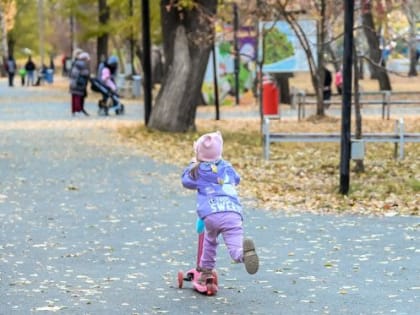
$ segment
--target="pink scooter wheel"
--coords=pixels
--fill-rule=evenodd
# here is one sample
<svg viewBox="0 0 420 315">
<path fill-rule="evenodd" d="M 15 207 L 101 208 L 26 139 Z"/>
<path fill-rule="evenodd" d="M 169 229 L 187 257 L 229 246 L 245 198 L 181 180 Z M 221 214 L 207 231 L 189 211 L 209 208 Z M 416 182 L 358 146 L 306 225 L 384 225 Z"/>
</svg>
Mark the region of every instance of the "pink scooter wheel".
<svg viewBox="0 0 420 315">
<path fill-rule="evenodd" d="M 209 296 L 215 295 L 216 294 L 218 289 L 216 284 L 213 282 L 209 282 L 211 283 L 207 283 L 206 286 L 207 290 L 206 294 Z"/>
</svg>

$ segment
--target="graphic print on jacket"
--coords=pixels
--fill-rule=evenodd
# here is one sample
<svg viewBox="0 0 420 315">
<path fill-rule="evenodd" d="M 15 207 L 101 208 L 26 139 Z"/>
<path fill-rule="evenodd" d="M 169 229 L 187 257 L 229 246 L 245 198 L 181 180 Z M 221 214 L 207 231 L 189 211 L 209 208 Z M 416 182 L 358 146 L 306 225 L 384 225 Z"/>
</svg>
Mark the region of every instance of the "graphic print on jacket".
<svg viewBox="0 0 420 315">
<path fill-rule="evenodd" d="M 216 162 L 201 162 L 198 168 L 198 172 L 196 180 L 191 174 L 191 169 L 196 165 L 193 163 L 184 170 L 182 177 L 183 186 L 190 189 L 197 189 L 197 212 L 200 218 L 204 218 L 208 215 L 218 212 L 227 211 L 238 212 L 242 217 L 242 207 L 238 197 L 237 191 L 235 187 L 240 181 L 240 177 L 230 164 L 222 159 Z"/>
</svg>

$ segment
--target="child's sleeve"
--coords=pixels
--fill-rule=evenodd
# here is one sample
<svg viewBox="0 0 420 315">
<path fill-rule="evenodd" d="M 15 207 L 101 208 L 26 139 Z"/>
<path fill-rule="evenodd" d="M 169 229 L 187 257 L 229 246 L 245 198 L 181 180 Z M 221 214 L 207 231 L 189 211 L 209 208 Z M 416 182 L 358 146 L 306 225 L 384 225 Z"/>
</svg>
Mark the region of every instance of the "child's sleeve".
<svg viewBox="0 0 420 315">
<path fill-rule="evenodd" d="M 191 169 L 194 165 L 194 163 L 191 163 L 189 166 L 184 169 L 182 176 L 182 184 L 185 188 L 192 189 L 197 189 L 197 180 L 192 177 L 190 173 Z"/>
<path fill-rule="evenodd" d="M 233 176 L 235 185 L 238 185 L 240 183 L 240 179 L 241 179 L 239 174 L 237 172 L 233 167 L 231 167 L 231 171 Z"/>
</svg>

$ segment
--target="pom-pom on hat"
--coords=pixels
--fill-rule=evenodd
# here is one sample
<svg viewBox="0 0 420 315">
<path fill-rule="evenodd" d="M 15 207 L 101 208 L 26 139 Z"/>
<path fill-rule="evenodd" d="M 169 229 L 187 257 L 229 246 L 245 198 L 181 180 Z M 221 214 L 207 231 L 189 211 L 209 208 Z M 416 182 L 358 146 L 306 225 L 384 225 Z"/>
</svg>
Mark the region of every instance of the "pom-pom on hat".
<svg viewBox="0 0 420 315">
<path fill-rule="evenodd" d="M 79 55 L 83 52 L 83 50 L 79 48 L 76 48 L 73 52 L 72 56 L 73 60 L 78 59 Z"/>
<path fill-rule="evenodd" d="M 196 159 L 199 161 L 204 161 L 208 162 L 215 161 L 221 159 L 223 150 L 223 139 L 221 134 L 218 130 L 216 132 L 204 134 L 198 140 L 194 142 L 194 148 L 196 155 Z"/>
<path fill-rule="evenodd" d="M 78 56 L 77 59 L 89 61 L 90 60 L 90 56 L 89 53 L 85 52 L 81 52 Z"/>
</svg>

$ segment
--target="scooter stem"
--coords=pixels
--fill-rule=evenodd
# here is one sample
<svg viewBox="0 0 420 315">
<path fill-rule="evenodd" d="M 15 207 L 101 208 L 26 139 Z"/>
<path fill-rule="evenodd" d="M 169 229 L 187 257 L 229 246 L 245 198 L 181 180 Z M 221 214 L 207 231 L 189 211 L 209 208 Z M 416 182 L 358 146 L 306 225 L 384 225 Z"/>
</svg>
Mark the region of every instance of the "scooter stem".
<svg viewBox="0 0 420 315">
<path fill-rule="evenodd" d="M 198 239 L 197 259 L 197 267 L 198 269 L 200 264 L 202 252 L 203 250 L 204 232 L 203 232 L 199 234 Z"/>
</svg>

